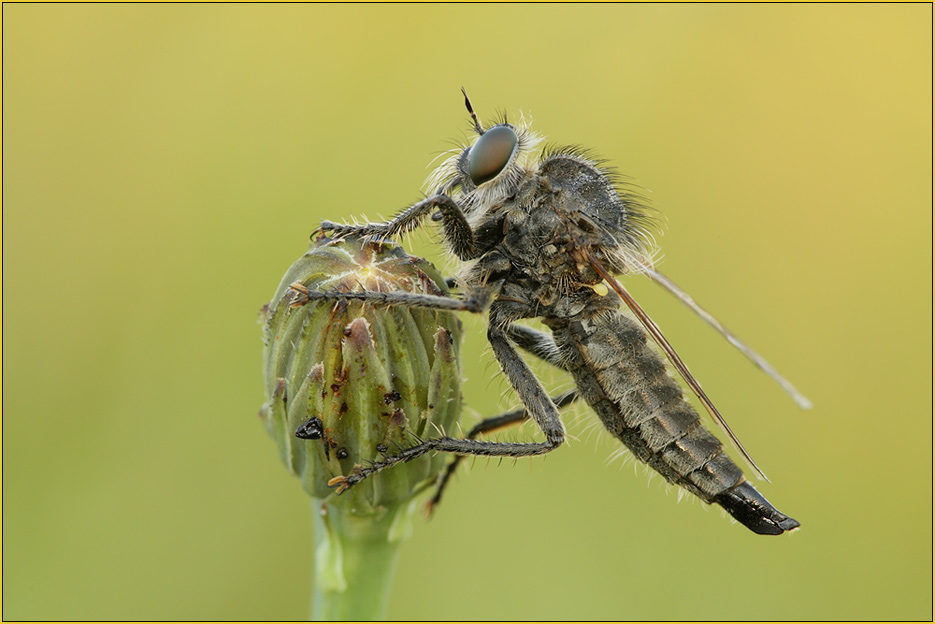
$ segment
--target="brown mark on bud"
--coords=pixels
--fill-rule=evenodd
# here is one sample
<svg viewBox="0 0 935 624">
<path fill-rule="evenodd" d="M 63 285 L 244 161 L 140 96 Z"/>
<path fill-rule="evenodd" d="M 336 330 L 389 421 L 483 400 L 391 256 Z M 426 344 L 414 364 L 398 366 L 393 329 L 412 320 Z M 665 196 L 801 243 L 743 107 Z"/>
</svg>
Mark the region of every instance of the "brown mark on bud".
<svg viewBox="0 0 935 624">
<path fill-rule="evenodd" d="M 453 343 L 451 333 L 450 331 L 444 328 L 439 328 L 436 334 L 436 356 L 445 358 L 445 361 L 450 363 L 456 361 L 457 355 L 453 349 Z"/>
<path fill-rule="evenodd" d="M 374 343 L 370 331 L 368 321 L 363 317 L 359 317 L 352 321 L 345 329 L 344 334 L 346 337 L 344 341 L 344 346 L 349 348 L 356 352 L 358 357 L 356 358 L 358 367 L 356 372 L 361 379 L 366 375 L 367 369 L 365 351 L 374 351 Z M 350 378 L 350 371 L 345 369 L 345 377 Z"/>
<path fill-rule="evenodd" d="M 390 416 L 390 425 L 395 426 L 402 428 L 406 426 L 406 419 L 404 411 L 401 409 L 396 409 Z"/>
<path fill-rule="evenodd" d="M 336 397 L 340 394 L 342 387 L 348 382 L 349 374 L 346 368 L 341 373 L 336 375 L 332 384 L 329 386 L 332 391 Z"/>
<path fill-rule="evenodd" d="M 287 402 L 286 381 L 284 378 L 279 378 L 276 383 L 276 386 L 274 390 L 273 397 L 274 399 L 278 399 L 285 403 Z"/>
</svg>

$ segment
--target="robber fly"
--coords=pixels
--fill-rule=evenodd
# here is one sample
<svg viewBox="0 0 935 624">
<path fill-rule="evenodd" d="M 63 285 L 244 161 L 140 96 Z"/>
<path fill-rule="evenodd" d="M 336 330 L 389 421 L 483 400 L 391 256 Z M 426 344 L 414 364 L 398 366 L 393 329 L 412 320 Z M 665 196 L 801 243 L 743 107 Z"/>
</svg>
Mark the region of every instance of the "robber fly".
<svg viewBox="0 0 935 624">
<path fill-rule="evenodd" d="M 458 455 L 441 479 L 432 504 L 436 503 L 459 460 L 466 455 L 524 457 L 548 453 L 562 444 L 566 436 L 558 408 L 580 398 L 586 401 L 608 429 L 640 460 L 707 503 L 717 503 L 739 522 L 758 534 L 779 534 L 800 526 L 796 520 L 778 511 L 751 484 L 704 425 L 651 343 L 657 345 L 681 377 L 755 470 L 765 478 L 663 334 L 613 275 L 642 273 L 669 290 L 716 328 L 786 389 L 803 408 L 809 402 L 771 367 L 653 267 L 649 212 L 636 195 L 614 183 L 614 178 L 581 148 L 536 149 L 541 140 L 523 122 L 515 126 L 505 121 L 483 129 L 465 92 L 465 103 L 477 136 L 467 147 L 444 162 L 429 179 L 435 193 L 384 223 L 345 225 L 324 221 L 320 229 L 336 236 L 352 235 L 391 238 L 418 228 L 427 216 L 440 223 L 447 247 L 467 265 L 458 282 L 466 294 L 463 299 L 401 293 L 317 293 L 312 298 L 359 299 L 378 304 L 404 304 L 438 309 L 489 312 L 487 336 L 499 365 L 522 402 L 524 409 L 480 422 L 465 439 L 444 436 L 422 441 L 329 481 L 340 493 L 379 471 L 434 450 Z M 552 399 L 517 351 L 517 347 L 571 374 L 577 389 Z M 479 435 L 531 417 L 546 437 L 542 442 L 500 442 L 476 440 Z M 517 320 L 540 318 L 551 334 L 518 324 Z M 633 317 L 621 313 L 621 302 L 633 312 Z"/>
</svg>

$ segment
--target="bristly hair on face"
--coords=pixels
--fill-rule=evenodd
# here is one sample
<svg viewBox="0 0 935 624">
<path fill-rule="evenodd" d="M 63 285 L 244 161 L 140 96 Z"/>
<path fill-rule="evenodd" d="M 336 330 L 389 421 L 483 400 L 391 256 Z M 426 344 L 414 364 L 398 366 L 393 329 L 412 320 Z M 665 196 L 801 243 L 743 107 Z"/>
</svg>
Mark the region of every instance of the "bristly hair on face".
<svg viewBox="0 0 935 624">
<path fill-rule="evenodd" d="M 498 204 L 508 197 L 522 178 L 536 163 L 537 159 L 533 158 L 535 149 L 544 138 L 530 130 L 531 120 L 527 120 L 521 112 L 519 121 L 512 125 L 517 135 L 518 145 L 515 157 L 496 178 L 479 187 L 467 189 L 463 185 L 459 164 L 464 153 L 467 149 L 474 146 L 481 135 L 477 135 L 459 150 L 452 150 L 449 157 L 432 172 L 426 181 L 425 190 L 428 194 L 446 193 L 457 199 L 469 222 L 473 226 L 473 221 L 481 215 L 477 210 L 477 206 L 488 206 Z M 504 123 L 509 123 L 505 113 L 501 113 L 496 122 L 488 125 L 487 130 Z"/>
</svg>

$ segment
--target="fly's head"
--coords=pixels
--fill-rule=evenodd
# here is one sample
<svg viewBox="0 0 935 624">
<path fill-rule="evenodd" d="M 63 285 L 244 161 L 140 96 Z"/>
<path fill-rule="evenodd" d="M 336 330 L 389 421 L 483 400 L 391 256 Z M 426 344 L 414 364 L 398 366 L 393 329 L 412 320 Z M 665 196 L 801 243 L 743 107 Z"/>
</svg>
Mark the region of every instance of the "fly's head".
<svg viewBox="0 0 935 624">
<path fill-rule="evenodd" d="M 521 183 L 535 165 L 534 150 L 543 139 L 529 129 L 529 124 L 522 118 L 514 125 L 504 119 L 486 129 L 479 122 L 465 93 L 465 104 L 471 116 L 476 137 L 472 141 L 445 160 L 429 177 L 427 184 L 429 193 L 444 193 L 456 198 L 469 222 L 473 227 L 482 218 L 497 210 L 506 200 L 515 195 Z"/>
</svg>

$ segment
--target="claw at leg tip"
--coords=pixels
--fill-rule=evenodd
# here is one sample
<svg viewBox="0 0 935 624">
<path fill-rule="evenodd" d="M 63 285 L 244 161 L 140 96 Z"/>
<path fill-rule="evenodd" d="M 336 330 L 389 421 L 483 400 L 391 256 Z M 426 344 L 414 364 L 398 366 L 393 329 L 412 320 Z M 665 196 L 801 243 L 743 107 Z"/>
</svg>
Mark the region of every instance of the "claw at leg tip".
<svg viewBox="0 0 935 624">
<path fill-rule="evenodd" d="M 349 488 L 348 482 L 345 476 L 340 475 L 330 479 L 327 483 L 327 487 L 336 487 L 336 495 L 340 495 Z"/>
</svg>

